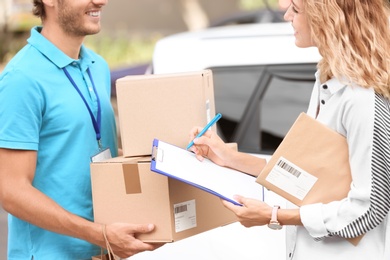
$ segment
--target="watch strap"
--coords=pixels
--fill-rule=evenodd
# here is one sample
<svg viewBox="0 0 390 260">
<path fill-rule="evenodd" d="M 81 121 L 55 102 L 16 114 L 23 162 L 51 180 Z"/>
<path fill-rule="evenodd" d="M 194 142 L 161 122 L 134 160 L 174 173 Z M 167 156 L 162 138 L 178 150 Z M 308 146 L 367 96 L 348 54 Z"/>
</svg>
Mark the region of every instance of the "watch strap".
<svg viewBox="0 0 390 260">
<path fill-rule="evenodd" d="M 276 205 L 275 205 L 272 210 L 271 219 L 270 223 L 271 222 L 278 222 L 277 217 L 277 213 L 280 208 L 280 206 Z"/>
</svg>

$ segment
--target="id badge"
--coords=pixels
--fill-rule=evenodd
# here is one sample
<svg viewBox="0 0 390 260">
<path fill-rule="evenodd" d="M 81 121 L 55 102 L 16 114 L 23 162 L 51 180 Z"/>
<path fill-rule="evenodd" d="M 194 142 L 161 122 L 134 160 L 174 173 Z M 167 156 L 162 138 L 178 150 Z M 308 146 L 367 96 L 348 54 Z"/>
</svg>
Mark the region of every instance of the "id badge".
<svg viewBox="0 0 390 260">
<path fill-rule="evenodd" d="M 96 155 L 92 156 L 91 157 L 91 162 L 99 162 L 112 158 L 112 156 L 109 148 L 105 148 L 107 149 L 104 149 L 98 152 Z"/>
</svg>

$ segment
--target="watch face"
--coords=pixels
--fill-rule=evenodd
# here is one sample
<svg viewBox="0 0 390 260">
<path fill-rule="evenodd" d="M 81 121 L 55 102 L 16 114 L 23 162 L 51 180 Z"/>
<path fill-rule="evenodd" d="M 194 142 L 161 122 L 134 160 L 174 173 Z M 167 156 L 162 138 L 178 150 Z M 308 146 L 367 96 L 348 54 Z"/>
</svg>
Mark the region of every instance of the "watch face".
<svg viewBox="0 0 390 260">
<path fill-rule="evenodd" d="M 274 230 L 278 230 L 282 229 L 282 225 L 281 225 L 277 222 L 272 222 L 268 224 L 268 227 Z"/>
</svg>

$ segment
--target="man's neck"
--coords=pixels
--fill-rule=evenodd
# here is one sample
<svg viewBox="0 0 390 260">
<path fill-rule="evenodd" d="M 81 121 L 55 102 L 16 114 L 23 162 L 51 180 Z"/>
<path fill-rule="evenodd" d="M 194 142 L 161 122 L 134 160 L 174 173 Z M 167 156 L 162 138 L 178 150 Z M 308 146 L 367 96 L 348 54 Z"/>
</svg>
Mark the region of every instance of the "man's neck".
<svg viewBox="0 0 390 260">
<path fill-rule="evenodd" d="M 80 49 L 82 44 L 85 37 L 83 36 L 78 36 L 80 37 L 70 35 L 65 33 L 62 29 L 57 27 L 48 25 L 44 25 L 41 34 L 51 42 L 72 59 L 79 59 Z"/>
</svg>

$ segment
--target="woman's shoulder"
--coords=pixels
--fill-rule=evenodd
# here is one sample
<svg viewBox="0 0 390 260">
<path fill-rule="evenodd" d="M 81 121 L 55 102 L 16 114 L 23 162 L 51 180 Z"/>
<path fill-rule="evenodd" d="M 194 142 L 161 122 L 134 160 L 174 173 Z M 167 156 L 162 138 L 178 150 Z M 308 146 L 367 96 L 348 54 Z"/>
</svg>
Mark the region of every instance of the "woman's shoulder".
<svg viewBox="0 0 390 260">
<path fill-rule="evenodd" d="M 348 106 L 355 107 L 366 107 L 371 104 L 374 105 L 375 103 L 375 98 L 376 94 L 373 88 L 365 88 L 355 84 L 352 84 L 345 87 L 342 94 L 342 98 L 345 103 Z"/>
</svg>

